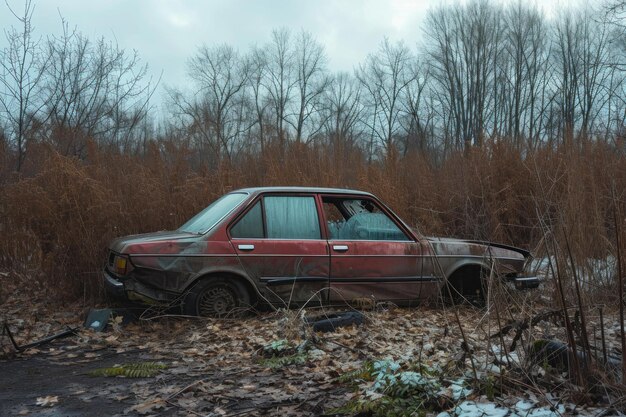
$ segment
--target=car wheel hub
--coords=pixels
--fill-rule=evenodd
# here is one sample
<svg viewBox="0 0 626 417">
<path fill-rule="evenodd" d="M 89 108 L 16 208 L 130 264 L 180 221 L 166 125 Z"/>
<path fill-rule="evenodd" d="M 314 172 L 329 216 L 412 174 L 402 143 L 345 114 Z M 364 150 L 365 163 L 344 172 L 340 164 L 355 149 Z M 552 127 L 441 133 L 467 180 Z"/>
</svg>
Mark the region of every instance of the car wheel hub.
<svg viewBox="0 0 626 417">
<path fill-rule="evenodd" d="M 209 288 L 201 297 L 199 305 L 199 314 L 203 316 L 221 316 L 226 314 L 236 307 L 236 302 L 234 294 L 229 289 L 220 286 L 220 287 Z"/>
</svg>

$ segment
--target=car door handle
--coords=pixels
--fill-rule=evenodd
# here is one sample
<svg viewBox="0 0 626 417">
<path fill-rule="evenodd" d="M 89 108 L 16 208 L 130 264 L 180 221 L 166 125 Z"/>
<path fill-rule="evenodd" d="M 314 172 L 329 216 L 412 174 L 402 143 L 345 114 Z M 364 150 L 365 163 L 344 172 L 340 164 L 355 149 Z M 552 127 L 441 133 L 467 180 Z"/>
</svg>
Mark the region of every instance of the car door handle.
<svg viewBox="0 0 626 417">
<path fill-rule="evenodd" d="M 348 246 L 346 245 L 333 245 L 333 250 L 339 252 L 344 252 L 348 250 Z"/>
<path fill-rule="evenodd" d="M 254 245 L 250 244 L 239 244 L 238 247 L 239 250 L 250 251 L 255 249 Z"/>
</svg>

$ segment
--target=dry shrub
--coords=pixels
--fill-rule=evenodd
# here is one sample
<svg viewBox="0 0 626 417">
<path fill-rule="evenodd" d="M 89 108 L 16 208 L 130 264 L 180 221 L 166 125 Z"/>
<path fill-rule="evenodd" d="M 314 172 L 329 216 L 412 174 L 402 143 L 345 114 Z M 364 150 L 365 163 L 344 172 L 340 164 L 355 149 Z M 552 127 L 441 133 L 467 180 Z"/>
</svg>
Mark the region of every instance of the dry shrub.
<svg viewBox="0 0 626 417">
<path fill-rule="evenodd" d="M 37 176 L 5 187 L 4 194 L 9 197 L 6 206 L 7 217 L 10 229 L 25 232 L 8 243 L 20 248 L 38 244 L 41 255 L 41 267 L 47 276 L 51 289 L 55 289 L 75 295 L 85 292 L 93 293 L 93 288 L 98 288 L 94 269 L 89 267 L 95 259 L 103 259 L 103 249 L 96 246 L 115 234 L 114 221 L 120 205 L 110 199 L 105 184 L 90 177 L 87 172 L 87 168 L 80 161 L 71 159 L 52 153 Z"/>
<path fill-rule="evenodd" d="M 44 145 L 32 150 L 31 160 L 42 160 L 39 169 L 30 177 L 21 179 L 3 187 L 4 203 L 0 206 L 5 215 L 1 227 L 7 231 L 0 242 L 0 266 L 13 269 L 20 263 L 44 272 L 50 290 L 69 299 L 80 297 L 91 299 L 103 295 L 100 270 L 105 258 L 107 245 L 113 238 L 124 235 L 176 228 L 200 209 L 231 188 L 232 169 L 226 166 L 214 175 L 204 176 L 191 171 L 183 156 L 184 152 L 163 151 L 154 143 L 150 143 L 144 156 L 125 155 L 103 149 L 90 142 L 85 160 L 62 156 Z"/>
<path fill-rule="evenodd" d="M 61 156 L 45 145 L 32 146 L 25 166 L 26 174 L 20 178 L 4 177 L 0 247 L 0 267 L 38 269 L 44 272 L 50 288 L 74 298 L 101 296 L 102 290 L 99 271 L 105 258 L 107 243 L 116 236 L 175 228 L 223 193 L 239 187 L 280 185 L 324 186 L 362 189 L 376 194 L 411 225 L 415 225 L 425 234 L 496 240 L 545 252 L 545 246 L 536 246 L 550 234 L 562 245 L 566 239 L 580 264 L 590 257 L 602 258 L 614 252 L 613 207 L 612 190 L 617 190 L 617 198 L 623 206 L 626 175 L 625 160 L 611 145 L 589 141 L 578 147 L 543 148 L 524 154 L 505 140 L 494 141 L 468 152 L 451 154 L 445 161 L 437 163 L 431 158 L 414 152 L 405 155 L 391 154 L 371 162 L 360 149 L 290 143 L 283 150 L 274 143 L 268 144 L 260 156 L 250 152 L 212 168 L 197 163 L 197 151 L 168 142 L 149 142 L 143 151 L 135 155 L 125 154 L 88 142 L 83 160 Z"/>
</svg>

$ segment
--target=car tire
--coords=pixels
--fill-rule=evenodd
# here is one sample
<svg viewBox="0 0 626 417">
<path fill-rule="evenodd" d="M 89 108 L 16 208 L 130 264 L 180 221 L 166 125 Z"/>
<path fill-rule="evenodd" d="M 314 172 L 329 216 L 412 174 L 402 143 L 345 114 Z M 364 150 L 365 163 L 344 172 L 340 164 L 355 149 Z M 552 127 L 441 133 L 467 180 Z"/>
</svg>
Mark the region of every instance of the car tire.
<svg viewBox="0 0 626 417">
<path fill-rule="evenodd" d="M 309 322 L 314 332 L 330 332 L 334 331 L 338 328 L 353 325 L 353 324 L 358 325 L 362 324 L 365 320 L 364 314 L 354 311 L 335 314 L 319 317 L 319 318 L 310 320 Z"/>
<path fill-rule="evenodd" d="M 237 315 L 241 315 L 243 309 L 250 306 L 250 296 L 244 285 L 237 280 L 218 277 L 220 278 L 209 278 L 200 280 L 189 290 L 184 299 L 183 304 L 183 313 L 187 315 L 206 317 L 223 317 Z"/>
</svg>

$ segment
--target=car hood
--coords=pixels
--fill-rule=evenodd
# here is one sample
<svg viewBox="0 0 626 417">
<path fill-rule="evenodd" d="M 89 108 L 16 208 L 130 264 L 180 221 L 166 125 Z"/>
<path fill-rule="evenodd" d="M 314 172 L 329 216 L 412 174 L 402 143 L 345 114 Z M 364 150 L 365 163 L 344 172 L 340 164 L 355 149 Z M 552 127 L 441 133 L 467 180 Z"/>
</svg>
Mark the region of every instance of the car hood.
<svg viewBox="0 0 626 417">
<path fill-rule="evenodd" d="M 113 240 L 109 245 L 109 250 L 119 253 L 166 253 L 168 248 L 177 247 L 179 251 L 179 245 L 186 242 L 190 243 L 198 239 L 198 235 L 193 233 L 177 231 L 161 231 L 159 232 L 131 235 L 118 238 Z"/>
<path fill-rule="evenodd" d="M 447 238 L 431 237 L 426 238 L 431 244 L 436 254 L 441 255 L 451 254 L 460 255 L 499 256 L 511 256 L 517 254 L 525 258 L 531 257 L 531 253 L 523 249 L 508 245 L 486 241 Z"/>
</svg>

